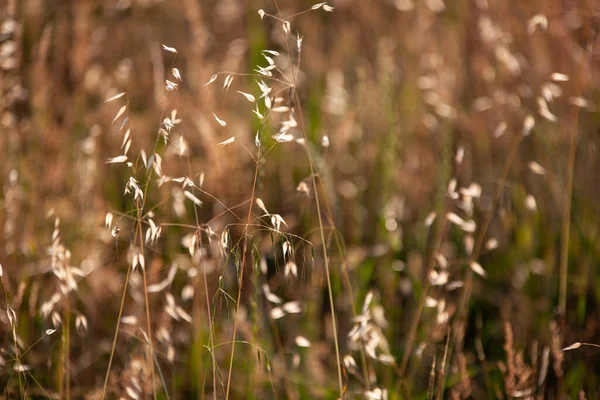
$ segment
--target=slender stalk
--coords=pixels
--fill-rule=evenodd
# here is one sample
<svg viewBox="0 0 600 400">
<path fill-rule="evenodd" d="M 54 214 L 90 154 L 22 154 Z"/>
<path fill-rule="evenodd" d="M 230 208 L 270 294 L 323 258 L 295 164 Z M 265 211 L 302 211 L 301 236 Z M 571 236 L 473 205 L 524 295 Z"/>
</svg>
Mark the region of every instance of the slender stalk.
<svg viewBox="0 0 600 400">
<path fill-rule="evenodd" d="M 519 134 L 513 140 L 508 158 L 507 158 L 493 196 L 492 203 L 490 207 L 485 214 L 481 225 L 479 229 L 479 234 L 468 261 L 468 264 L 477 260 L 483 247 L 488 228 L 495 213 L 498 203 L 503 192 L 504 186 L 518 151 L 519 145 L 523 139 L 523 135 Z M 461 320 L 468 317 L 468 306 L 470 299 L 472 289 L 474 273 L 469 267 L 466 272 L 463 289 L 456 315 L 450 334 L 452 338 L 456 338 Z M 452 361 L 452 356 L 453 346 L 449 347 L 447 360 Z M 444 389 L 443 383 L 440 389 Z"/>
<path fill-rule="evenodd" d="M 252 220 L 252 210 L 258 178 L 259 166 L 259 161 L 256 165 L 252 188 L 251 198 L 248 210 L 247 221 L 244 233 L 244 242 L 242 256 L 242 262 L 238 279 L 238 294 L 236 304 L 236 309 L 234 321 L 233 337 L 231 345 L 230 366 L 229 364 L 228 378 L 226 390 L 226 399 L 228 399 L 230 390 L 236 341 L 239 318 L 239 310 L 241 302 L 242 286 L 247 256 L 248 243 L 249 239 L 248 230 Z M 260 149 L 259 147 L 257 160 L 260 160 Z"/>
<path fill-rule="evenodd" d="M 565 196 L 563 206 L 561 230 L 561 243 L 559 273 L 559 302 L 558 306 L 559 316 L 559 325 L 563 342 L 566 335 L 567 326 L 566 319 L 568 280 L 568 266 L 570 235 L 572 200 L 576 151 L 579 109 L 576 105 L 570 105 L 570 118 L 564 126 L 564 129 L 569 137 L 569 143 L 566 178 Z M 575 85 L 576 85 L 575 94 L 578 97 L 582 91 L 582 77 L 586 66 L 586 62 L 581 62 Z M 560 376 L 558 380 L 557 389 L 557 396 L 563 395 L 564 387 L 564 377 Z M 590 30 L 590 24 L 586 24 L 586 36 L 589 36 Z M 593 42 L 589 53 L 591 59 L 594 47 Z M 589 5 L 593 11 L 595 4 Z"/>
<path fill-rule="evenodd" d="M 406 371 L 416 336 L 416 334 L 430 288 L 431 288 L 430 275 L 434 268 L 448 225 L 447 212 L 449 208 L 449 200 L 447 196 L 447 187 L 450 177 L 452 167 L 449 161 L 452 146 L 451 141 L 452 136 L 447 134 L 442 144 L 441 155 L 442 160 L 441 165 L 441 171 L 439 179 L 442 190 L 436 194 L 435 207 L 438 217 L 437 227 L 431 248 L 431 252 L 428 257 L 425 272 L 425 280 L 422 292 L 417 307 L 410 325 L 408 335 L 406 341 L 401 365 L 397 371 L 398 380 L 396 386 L 396 390 L 399 391 L 402 385 L 403 381 L 406 381 Z"/>
<path fill-rule="evenodd" d="M 65 300 L 65 330 L 64 328 L 65 336 L 64 348 L 65 354 L 65 398 L 68 400 L 70 399 L 70 338 L 71 318 L 71 314 L 69 292 L 66 293 Z"/>
<path fill-rule="evenodd" d="M 561 232 L 561 244 L 559 274 L 559 303 L 558 305 L 563 338 L 565 334 L 566 320 L 567 290 L 569 248 L 572 199 L 572 195 L 574 182 L 574 172 L 576 149 L 576 142 L 578 118 L 577 119 L 578 107 L 572 106 L 575 109 L 571 123 L 564 129 L 570 130 L 568 158 L 567 164 L 565 197 L 563 205 Z"/>
<path fill-rule="evenodd" d="M 21 363 L 19 354 L 17 337 L 16 328 L 16 322 L 15 325 L 12 330 L 15 349 L 15 357 L 17 365 L 17 366 L 21 366 Z M 21 378 L 21 374 L 20 370 L 17 372 L 19 385 L 19 390 L 20 394 L 25 395 L 24 389 L 24 385 Z"/>
<path fill-rule="evenodd" d="M 578 123 L 579 111 L 579 107 L 575 105 L 570 105 L 570 118 L 564 126 L 565 133 L 568 135 L 569 143 L 566 177 L 565 197 L 563 205 L 561 232 L 561 246 L 559 272 L 559 313 L 561 320 L 561 328 L 564 339 L 565 334 L 566 322 L 567 288 L 569 250 L 572 197 L 574 182 L 574 176 Z M 579 96 L 582 91 L 582 77 L 587 63 L 581 62 L 580 69 L 576 82 L 575 96 Z M 590 28 L 589 24 L 586 28 L 588 36 Z M 589 54 L 593 55 L 593 44 Z"/>
<path fill-rule="evenodd" d="M 410 326 L 404 353 L 399 372 L 399 378 L 403 379 L 414 342 L 418 326 L 425 304 L 428 293 L 431 286 L 429 276 L 435 265 L 436 257 L 440 250 L 448 221 L 445 213 L 440 223 L 429 260 L 425 272 L 425 284 L 419 300 L 419 302 Z"/>
<path fill-rule="evenodd" d="M 450 353 L 449 347 L 451 333 L 452 332 L 448 331 L 444 351 L 442 362 L 440 364 L 440 369 L 438 373 L 437 385 L 436 392 L 436 400 L 441 400 L 443 395 L 445 379 L 445 369 L 446 361 Z"/>
<path fill-rule="evenodd" d="M 428 400 L 433 400 L 434 395 L 435 383 L 435 375 L 436 377 L 435 370 L 437 357 L 434 355 L 431 367 L 429 380 L 428 385 L 428 392 L 427 396 Z"/>
<path fill-rule="evenodd" d="M 117 321 L 109 361 L 105 378 L 101 400 L 105 400 L 104 399 L 106 395 L 108 382 L 117 342 L 118 336 L 122 315 L 124 308 L 124 304 L 125 300 L 131 272 L 132 268 L 129 265 L 125 280 Z"/>
<path fill-rule="evenodd" d="M 337 326 L 335 315 L 335 310 L 331 280 L 327 243 L 325 236 L 320 202 L 314 164 L 310 150 L 308 146 L 309 141 L 305 123 L 303 116 L 303 111 L 299 96 L 295 89 L 297 85 L 297 73 L 292 66 L 293 82 L 294 91 L 293 89 L 294 102 L 298 107 L 299 115 L 301 124 L 301 128 L 305 142 L 305 147 L 310 169 L 312 184 L 314 191 L 319 227 L 320 237 L 322 245 L 324 262 L 329 295 L 329 299 L 332 316 L 332 326 L 336 356 L 336 360 L 338 376 L 338 382 L 340 397 L 343 397 L 344 393 L 341 365 Z M 281 11 L 277 0 L 273 0 L 276 7 L 279 18 L 281 18 Z M 285 44 L 288 54 L 291 55 L 289 44 L 286 36 Z M 300 60 L 299 59 L 297 69 L 299 69 Z"/>
<path fill-rule="evenodd" d="M 317 182 L 312 157 L 308 145 L 308 136 L 306 132 L 305 122 L 303 117 L 303 113 L 298 94 L 295 92 L 296 102 L 299 108 L 299 112 L 303 135 L 306 142 L 306 152 L 308 157 L 312 181 L 312 185 L 314 189 L 315 200 L 317 211 L 320 235 L 322 246 L 324 262 L 328 288 L 330 306 L 332 315 L 332 326 L 336 356 L 336 360 L 338 375 L 338 383 L 341 398 L 344 392 L 343 387 L 341 363 L 336 318 L 332 287 L 328 253 L 323 224 L 323 220 L 320 205 Z"/>
<path fill-rule="evenodd" d="M 132 265 L 129 265 L 126 275 L 122 296 L 119 310 L 113 342 L 105 379 L 101 400 L 105 398 L 107 389 L 108 381 L 116 347 L 120 325 L 129 281 L 132 270 Z M 134 232 L 134 237 L 131 246 L 133 248 L 136 242 L 142 238 L 141 229 L 136 228 Z M 140 209 L 138 207 L 138 221 L 144 207 L 143 203 Z M 144 189 L 144 202 L 147 197 L 148 183 Z M 151 175 L 153 170 L 150 170 Z M 150 179 L 149 175 L 148 182 Z"/>
<path fill-rule="evenodd" d="M 342 240 L 333 220 L 333 214 L 330 203 L 326 195 L 323 200 L 331 229 L 331 233 L 327 241 L 329 247 L 332 237 L 334 237 L 336 247 L 342 259 L 341 266 L 341 271 L 344 278 L 350 299 L 352 310 L 354 317 L 358 316 L 357 308 L 349 275 L 348 268 L 345 256 L 345 251 Z M 370 388 L 370 383 L 368 367 L 368 361 L 364 349 L 364 345 L 361 341 L 359 344 L 359 350 L 361 357 L 361 365 L 365 387 L 368 391 Z M 322 180 L 319 179 L 320 186 L 325 194 L 325 189 Z"/>
<path fill-rule="evenodd" d="M 157 399 L 155 370 L 154 365 L 154 361 L 153 340 L 151 323 L 149 299 L 147 287 L 148 287 L 147 280 L 147 275 L 145 265 L 142 269 L 144 292 L 146 307 L 147 330 L 149 345 L 149 360 L 151 371 L 153 396 L 155 400 Z M 138 213 L 137 226 L 138 234 L 137 236 L 140 243 L 140 253 L 141 257 L 144 257 L 144 248 L 142 226 L 142 208 L 138 208 Z"/>
<path fill-rule="evenodd" d="M 484 383 L 488 397 L 489 398 L 494 394 L 492 382 L 490 376 L 489 367 L 488 367 L 483 347 L 482 334 L 481 335 L 482 326 L 482 322 L 480 314 L 477 320 L 477 332 L 475 340 L 475 344 L 477 356 L 479 361 L 481 365 L 482 372 L 484 377 Z M 535 363 L 537 363 L 537 358 L 532 357 L 534 362 L 533 369 L 534 371 L 538 371 L 537 370 Z"/>
<path fill-rule="evenodd" d="M 59 377 L 58 388 L 59 396 L 62 400 L 65 396 L 65 389 L 64 385 L 65 381 L 65 367 L 66 363 L 65 350 L 66 336 L 67 334 L 66 329 L 62 329 L 61 342 L 59 373 Z M 63 321 L 65 316 L 63 313 Z"/>
<path fill-rule="evenodd" d="M 120 326 L 127 290 L 132 269 L 132 265 L 129 265 L 126 276 L 121 300 L 111 352 L 108 365 L 101 399 L 105 399 L 111 369 L 117 342 Z M 150 318 L 146 273 L 144 267 L 143 271 L 144 291 L 146 306 L 147 327 L 148 333 L 150 355 L 149 359 L 152 377 L 153 396 L 156 400 L 154 361 L 154 355 L 152 341 L 151 321 Z M 137 220 L 137 224 L 132 244 L 133 248 L 138 240 L 142 242 L 142 212 L 144 205 L 143 203 L 138 209 Z M 144 256 L 144 247 L 143 242 L 140 247 L 141 249 L 141 255 Z M 143 198 L 146 199 L 146 196 L 148 185 L 146 186 Z"/>
<path fill-rule="evenodd" d="M 211 350 L 211 355 L 213 370 L 213 399 L 216 400 L 217 396 L 217 367 L 216 360 L 214 354 L 214 336 L 212 318 L 212 313 L 210 307 L 210 303 L 208 291 L 207 276 L 206 269 L 203 264 L 203 256 L 200 259 L 200 267 L 203 272 L 203 278 L 205 297 L 207 310 L 207 314 L 209 322 L 209 342 Z M 200 238 L 200 248 L 202 248 L 202 238 Z"/>
<path fill-rule="evenodd" d="M 350 297 L 353 314 L 355 317 L 359 315 L 358 314 L 350 279 L 348 272 L 347 263 L 345 257 L 346 256 L 342 256 L 342 273 L 346 282 L 347 289 Z M 359 347 L 359 350 L 361 358 L 361 365 L 364 383 L 367 390 L 370 390 L 370 382 L 368 366 L 368 361 L 364 349 L 364 345 L 361 340 Z M 342 245 L 339 235 L 335 234 L 336 245 L 341 253 Z"/>
<path fill-rule="evenodd" d="M 217 362 L 214 356 L 214 334 L 212 317 L 212 313 L 210 307 L 210 301 L 208 291 L 207 275 L 205 266 L 204 265 L 204 257 L 201 256 L 199 262 L 202 272 L 205 296 L 209 330 L 209 340 L 213 377 L 213 400 L 216 400 L 217 396 L 216 387 L 217 389 Z M 199 237 L 199 245 L 200 249 L 203 249 L 203 243 L 201 231 L 199 230 L 200 226 L 198 212 L 196 205 L 194 203 L 194 214 L 195 216 L 197 233 Z M 199 329 L 198 325 L 199 313 L 199 305 L 195 296 L 194 301 L 194 307 L 195 321 L 194 328 L 197 332 Z M 190 158 L 188 154 L 187 158 L 188 170 L 190 176 L 192 175 L 192 171 Z M 197 395 L 198 399 L 204 394 L 198 391 Z"/>
<path fill-rule="evenodd" d="M 16 327 L 16 320 L 13 326 L 12 331 L 14 344 L 15 358 L 18 367 L 21 365 L 20 356 L 17 340 Z M 0 284 L 2 287 L 4 294 L 6 309 L 8 310 L 9 305 L 8 298 L 8 293 L 3 281 L 2 282 L 3 277 L 0 277 Z M 23 389 L 23 383 L 21 379 L 21 373 L 19 370 L 17 373 L 18 377 L 19 387 L 19 393 L 24 395 Z"/>
</svg>

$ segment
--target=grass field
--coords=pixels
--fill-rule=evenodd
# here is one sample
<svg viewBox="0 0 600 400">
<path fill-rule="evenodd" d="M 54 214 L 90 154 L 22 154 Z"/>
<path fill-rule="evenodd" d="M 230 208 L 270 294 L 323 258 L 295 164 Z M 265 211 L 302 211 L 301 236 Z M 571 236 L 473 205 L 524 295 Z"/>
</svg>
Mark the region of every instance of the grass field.
<svg viewBox="0 0 600 400">
<path fill-rule="evenodd" d="M 600 5 L 594 1 L 438 0 L 335 0 L 319 3 L 303 0 L 89 0 L 67 1 L 7 0 L 0 2 L 0 226 L 0 390 L 7 399 L 597 399 L 600 395 L 600 154 L 599 115 Z"/>
</svg>

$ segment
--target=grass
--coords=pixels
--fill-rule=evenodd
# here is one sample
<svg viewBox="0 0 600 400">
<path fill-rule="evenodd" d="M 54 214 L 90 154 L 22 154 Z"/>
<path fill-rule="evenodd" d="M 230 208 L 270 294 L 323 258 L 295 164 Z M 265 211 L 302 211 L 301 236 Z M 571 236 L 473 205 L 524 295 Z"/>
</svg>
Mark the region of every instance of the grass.
<svg viewBox="0 0 600 400">
<path fill-rule="evenodd" d="M 597 397 L 598 309 L 597 270 L 598 158 L 596 65 L 593 46 L 597 22 L 591 5 L 582 1 L 554 8 L 519 2 L 486 1 L 458 2 L 400 0 L 385 2 L 226 1 L 80 2 L 41 5 L 27 0 L 4 4 L 0 43 L 3 103 L 0 213 L 0 280 L 3 293 L 0 320 L 0 387 L 7 398 L 111 399 L 364 398 L 370 399 L 523 398 Z"/>
</svg>

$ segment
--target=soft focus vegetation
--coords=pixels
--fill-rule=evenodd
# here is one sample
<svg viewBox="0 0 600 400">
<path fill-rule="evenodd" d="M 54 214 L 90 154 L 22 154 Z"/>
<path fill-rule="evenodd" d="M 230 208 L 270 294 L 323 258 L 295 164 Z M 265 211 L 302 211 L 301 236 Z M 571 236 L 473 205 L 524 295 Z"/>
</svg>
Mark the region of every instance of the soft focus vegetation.
<svg viewBox="0 0 600 400">
<path fill-rule="evenodd" d="M 442 0 L 333 0 L 319 4 L 305 0 L 5 0 L 0 3 L 0 187 L 0 388 L 7 399 L 56 399 L 312 399 L 527 399 L 598 398 L 600 394 L 600 260 L 599 53 L 599 5 L 592 1 Z"/>
</svg>

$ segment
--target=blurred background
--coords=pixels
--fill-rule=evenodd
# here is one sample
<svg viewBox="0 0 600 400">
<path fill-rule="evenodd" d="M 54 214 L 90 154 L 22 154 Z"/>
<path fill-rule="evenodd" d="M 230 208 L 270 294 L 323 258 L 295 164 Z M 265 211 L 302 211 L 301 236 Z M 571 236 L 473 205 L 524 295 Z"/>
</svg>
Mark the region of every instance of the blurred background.
<svg viewBox="0 0 600 400">
<path fill-rule="evenodd" d="M 0 321 L 0 386 L 8 398 L 143 398 L 157 391 L 160 398 L 339 398 L 338 363 L 345 398 L 564 398 L 598 398 L 599 349 L 587 345 L 565 352 L 560 350 L 576 342 L 599 344 L 600 180 L 598 97 L 598 15 L 600 8 L 594 1 L 404 0 L 332 0 L 311 11 L 312 0 L 162 0 L 76 1 L 4 0 L 0 2 L 0 127 L 0 262 L 3 270 Z M 272 114 L 264 124 L 253 114 L 254 105 L 236 91 L 252 93 L 263 111 L 259 79 L 267 83 L 298 124 L 288 144 L 272 139 L 289 114 Z M 128 271 L 138 248 L 138 203 L 124 190 L 134 176 L 144 193 L 143 227 L 160 226 L 160 238 L 145 243 L 145 273 Z M 336 357 L 323 247 L 328 257 L 340 354 Z M 143 165 L 141 152 L 161 155 L 160 172 Z M 279 233 L 255 200 L 286 221 Z M 192 200 L 180 182 L 167 179 L 188 176 L 198 187 Z M 276 81 L 255 71 L 269 64 L 265 56 L 274 58 Z M 292 247 L 297 277 L 286 266 L 285 243 Z M 155 355 L 154 369 L 147 356 L 148 316 Z M 127 152 L 133 165 L 106 162 Z M 319 198 L 325 235 L 321 237 L 315 192 Z M 254 140 L 258 130 L 261 142 L 260 160 Z M 558 293 L 563 271 L 567 292 Z M 239 343 L 231 357 L 234 329 Z M 288 35 L 279 17 L 290 22 Z M 112 346 L 118 320 L 120 333 Z M 233 136 L 233 144 L 218 145 Z"/>
</svg>

